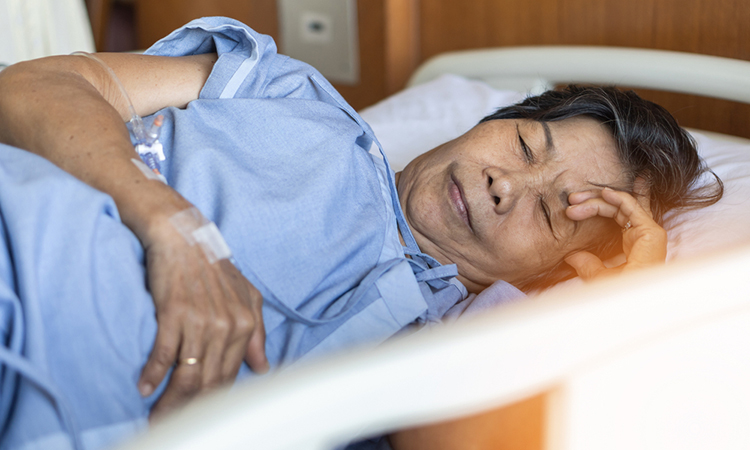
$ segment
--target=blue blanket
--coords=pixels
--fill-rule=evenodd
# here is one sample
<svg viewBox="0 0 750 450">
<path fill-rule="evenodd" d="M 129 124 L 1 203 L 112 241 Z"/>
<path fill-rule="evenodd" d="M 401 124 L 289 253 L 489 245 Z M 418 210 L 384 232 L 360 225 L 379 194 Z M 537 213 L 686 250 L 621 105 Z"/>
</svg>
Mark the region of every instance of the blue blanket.
<svg viewBox="0 0 750 450">
<path fill-rule="evenodd" d="M 150 352 L 156 329 L 153 303 L 146 289 L 142 249 L 137 239 L 119 220 L 116 208 L 110 198 L 80 182 L 40 157 L 6 146 L 0 146 L 0 321 L 4 347 L 0 347 L 0 420 L 3 448 L 47 436 L 36 443 L 41 448 L 69 448 L 66 428 L 99 430 L 83 434 L 87 447 L 95 448 L 146 425 L 145 419 L 154 399 L 141 399 L 136 387 L 140 370 Z"/>
</svg>

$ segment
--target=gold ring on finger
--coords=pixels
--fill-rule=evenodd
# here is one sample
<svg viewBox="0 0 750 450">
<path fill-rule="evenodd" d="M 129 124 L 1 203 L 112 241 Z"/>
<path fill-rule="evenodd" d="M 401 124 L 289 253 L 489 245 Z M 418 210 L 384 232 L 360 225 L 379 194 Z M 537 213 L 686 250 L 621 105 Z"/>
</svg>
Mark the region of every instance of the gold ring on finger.
<svg viewBox="0 0 750 450">
<path fill-rule="evenodd" d="M 629 230 L 632 226 L 631 222 L 629 221 L 624 225 L 626 226 L 622 227 L 622 232 L 624 233 Z"/>
<path fill-rule="evenodd" d="M 189 358 L 184 358 L 179 360 L 179 364 L 183 365 L 187 365 L 190 366 L 198 364 L 200 361 L 200 359 L 195 357 L 187 357 Z"/>
</svg>

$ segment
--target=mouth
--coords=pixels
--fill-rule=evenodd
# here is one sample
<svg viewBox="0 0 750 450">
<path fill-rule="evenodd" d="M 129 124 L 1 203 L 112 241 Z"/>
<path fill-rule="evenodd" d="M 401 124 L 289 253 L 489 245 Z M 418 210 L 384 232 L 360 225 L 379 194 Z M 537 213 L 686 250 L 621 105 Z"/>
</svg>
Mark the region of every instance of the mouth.
<svg viewBox="0 0 750 450">
<path fill-rule="evenodd" d="M 453 205 L 454 209 L 470 230 L 473 232 L 473 228 L 471 223 L 470 214 L 464 195 L 463 190 L 459 182 L 451 175 L 451 182 L 449 185 L 449 193 L 452 205 Z"/>
</svg>

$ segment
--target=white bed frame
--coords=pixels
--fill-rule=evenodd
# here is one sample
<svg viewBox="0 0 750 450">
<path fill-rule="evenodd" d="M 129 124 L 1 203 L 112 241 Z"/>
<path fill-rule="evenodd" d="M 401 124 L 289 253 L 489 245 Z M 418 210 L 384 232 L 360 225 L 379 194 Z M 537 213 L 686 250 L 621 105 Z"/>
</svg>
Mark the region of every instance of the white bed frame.
<svg viewBox="0 0 750 450">
<path fill-rule="evenodd" d="M 540 93 L 558 84 L 575 83 L 609 84 L 695 94 L 724 99 L 750 103 L 749 62 L 712 56 L 656 50 L 625 48 L 585 46 L 540 46 L 536 47 L 516 47 L 444 53 L 424 63 L 410 79 L 408 86 L 425 83 L 447 72 L 484 81 L 497 88 Z"/>
<path fill-rule="evenodd" d="M 698 261 L 685 261 L 567 291 L 554 291 L 532 300 L 504 307 L 485 316 L 432 332 L 288 370 L 284 373 L 198 401 L 125 447 L 131 449 L 326 449 L 360 436 L 456 417 L 507 404 L 544 392 L 549 392 L 545 433 L 547 450 L 749 449 L 750 441 L 750 247 Z M 608 83 L 697 94 L 750 102 L 750 62 L 650 50 L 548 47 L 461 52 L 435 58 L 417 71 L 410 84 L 426 81 L 446 71 L 490 81 L 495 86 L 516 89 L 534 89 L 562 82 Z"/>
</svg>

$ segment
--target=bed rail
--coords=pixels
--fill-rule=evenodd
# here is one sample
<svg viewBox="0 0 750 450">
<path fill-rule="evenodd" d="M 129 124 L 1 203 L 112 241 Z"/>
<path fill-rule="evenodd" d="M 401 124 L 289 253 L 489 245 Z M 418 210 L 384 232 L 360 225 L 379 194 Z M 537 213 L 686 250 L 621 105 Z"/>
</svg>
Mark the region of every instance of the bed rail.
<svg viewBox="0 0 750 450">
<path fill-rule="evenodd" d="M 451 52 L 436 56 L 422 65 L 409 80 L 408 86 L 424 83 L 445 73 L 451 73 L 488 82 L 492 87 L 538 93 L 557 84 L 572 83 L 610 84 L 707 96 L 746 103 L 750 103 L 750 62 L 720 57 L 659 50 L 586 46 L 543 46 L 539 47 L 513 47 Z M 650 67 L 647 72 L 642 67 Z"/>
<path fill-rule="evenodd" d="M 721 437 L 724 444 L 749 442 L 750 433 L 730 419 L 745 418 L 750 392 L 746 382 L 750 369 L 748 357 L 750 331 L 750 279 L 744 275 L 750 263 L 750 251 L 746 250 L 704 260 L 685 262 L 595 283 L 575 291 L 542 296 L 535 301 L 517 303 L 441 330 L 387 343 L 373 350 L 343 355 L 295 369 L 197 401 L 153 428 L 148 435 L 118 450 L 173 450 L 251 448 L 282 450 L 327 450 L 361 432 L 375 434 L 390 430 L 474 413 L 494 405 L 507 404 L 562 384 L 568 401 L 554 407 L 550 414 L 569 418 L 566 435 L 551 437 L 555 449 L 645 448 L 631 441 L 647 442 L 643 435 L 626 436 L 639 425 L 657 438 L 649 449 L 694 449 L 712 447 L 704 441 Z M 675 402 L 685 407 L 668 427 L 644 428 L 644 411 L 638 407 L 648 403 L 657 416 Z M 581 406 L 589 394 L 635 407 L 636 412 L 609 408 L 605 414 Z M 631 361 L 630 370 L 601 377 L 600 365 L 606 369 L 621 360 Z M 667 350 L 643 360 L 638 359 L 646 345 Z M 679 427 L 695 419 L 701 432 L 691 433 Z M 586 433 L 592 420 L 609 431 L 602 433 Z M 695 339 L 704 337 L 706 329 L 713 330 L 716 340 Z M 748 448 L 743 444 L 719 446 L 723 448 Z M 626 378 L 633 373 L 646 375 L 637 379 Z"/>
</svg>

